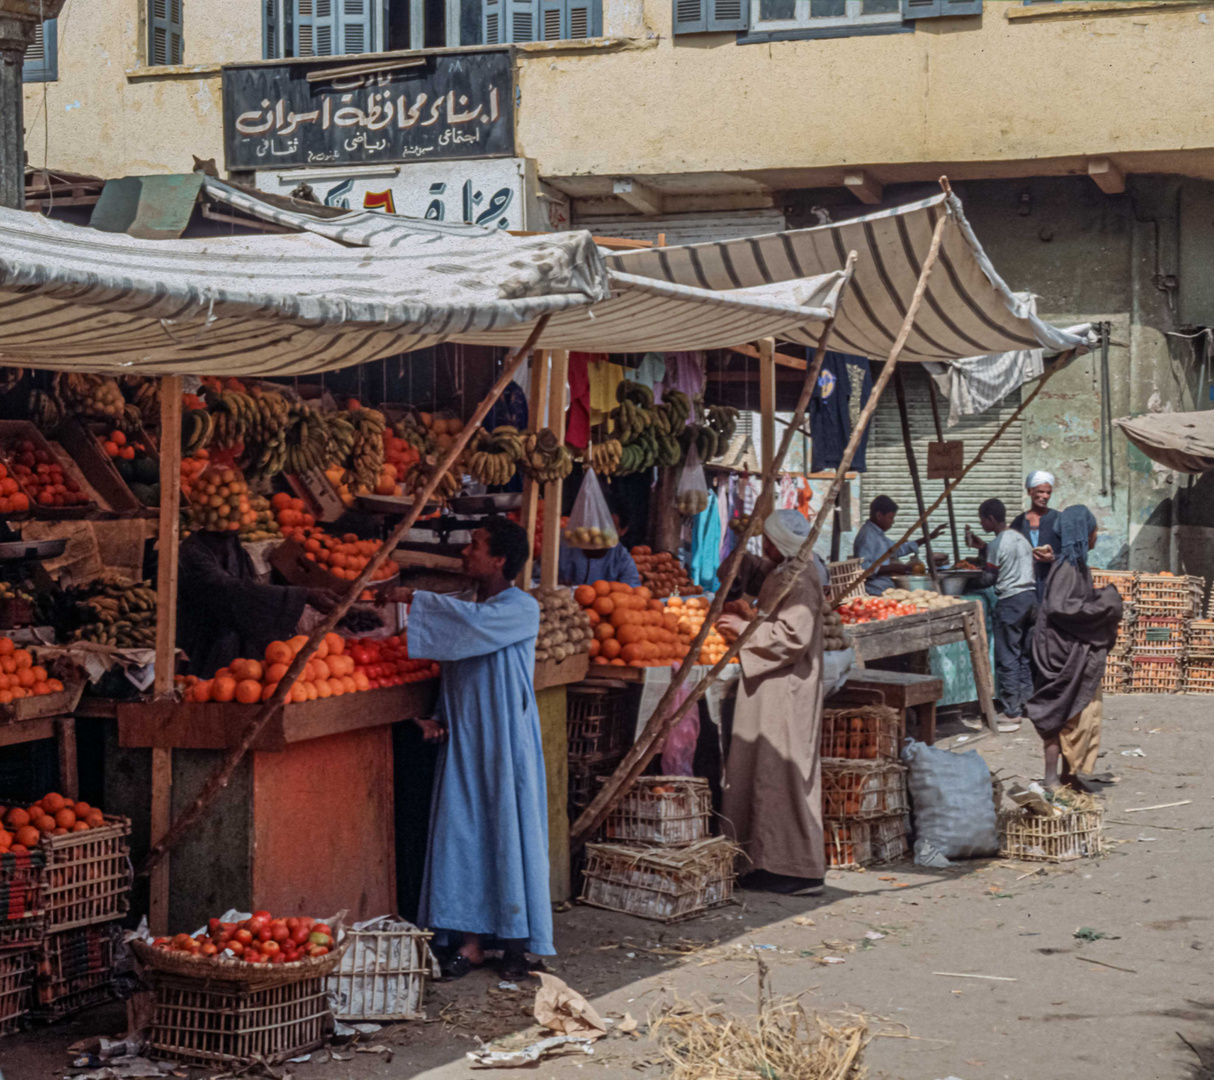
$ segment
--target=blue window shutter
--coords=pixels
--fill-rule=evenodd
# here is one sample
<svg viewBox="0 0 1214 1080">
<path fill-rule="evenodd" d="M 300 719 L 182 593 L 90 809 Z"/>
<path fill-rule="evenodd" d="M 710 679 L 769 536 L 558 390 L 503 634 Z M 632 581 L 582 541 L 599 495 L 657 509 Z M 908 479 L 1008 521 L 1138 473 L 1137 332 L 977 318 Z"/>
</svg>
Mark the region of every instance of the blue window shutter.
<svg viewBox="0 0 1214 1080">
<path fill-rule="evenodd" d="M 942 0 L 902 0 L 902 19 L 909 19 L 939 17 L 942 13 Z"/>
<path fill-rule="evenodd" d="M 568 9 L 565 0 L 540 0 L 540 20 L 536 40 L 549 41 L 565 40 L 569 37 L 568 24 Z"/>
<path fill-rule="evenodd" d="M 540 32 L 540 0 L 504 0 L 506 21 L 504 42 L 522 43 L 542 40 Z"/>
<path fill-rule="evenodd" d="M 149 0 L 149 46 L 147 59 L 149 66 L 174 66 L 183 64 L 183 0 Z"/>
<path fill-rule="evenodd" d="M 482 7 L 482 40 L 485 45 L 495 45 L 504 42 L 503 0 L 483 0 Z"/>
<path fill-rule="evenodd" d="M 582 39 L 602 36 L 602 0 L 565 0 L 567 11 L 567 25 L 565 32 L 567 39 Z"/>
<path fill-rule="evenodd" d="M 701 33 L 708 31 L 708 22 L 707 9 L 712 0 L 673 0 L 673 34 Z"/>
<path fill-rule="evenodd" d="M 372 0 L 337 0 L 341 6 L 340 15 L 341 37 L 339 49 L 342 54 L 360 54 L 374 51 L 374 44 L 372 22 Z"/>
<path fill-rule="evenodd" d="M 983 9 L 983 0 L 943 0 L 941 14 L 945 16 L 965 16 L 981 14 Z"/>
<path fill-rule="evenodd" d="M 708 10 L 708 31 L 746 31 L 749 27 L 749 0 L 705 0 Z"/>
<path fill-rule="evenodd" d="M 263 18 L 263 58 L 268 59 L 279 58 L 283 56 L 281 33 L 282 28 L 278 26 L 277 11 L 277 0 L 262 0 Z"/>
<path fill-rule="evenodd" d="M 334 6 L 342 0 L 294 0 L 295 10 L 295 46 L 294 55 L 300 57 L 335 55 L 337 48 L 337 29 Z"/>
<path fill-rule="evenodd" d="M 57 19 L 51 19 L 45 21 L 36 28 L 35 40 L 26 50 L 23 66 L 23 82 L 44 82 L 57 80 Z"/>
</svg>

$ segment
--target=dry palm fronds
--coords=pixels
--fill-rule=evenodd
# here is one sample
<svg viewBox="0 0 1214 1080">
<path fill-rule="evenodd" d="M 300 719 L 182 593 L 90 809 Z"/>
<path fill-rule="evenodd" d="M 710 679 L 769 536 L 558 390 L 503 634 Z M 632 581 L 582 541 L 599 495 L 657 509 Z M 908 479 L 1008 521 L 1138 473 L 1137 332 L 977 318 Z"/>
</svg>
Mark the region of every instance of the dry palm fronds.
<svg viewBox="0 0 1214 1080">
<path fill-rule="evenodd" d="M 819 1015 L 809 1016 L 795 999 L 771 999 L 767 984 L 767 967 L 759 962 L 760 983 L 757 1016 L 747 1020 L 731 1014 L 725 1006 L 703 1008 L 678 999 L 650 1019 L 652 1033 L 670 1067 L 670 1080 L 862 1080 L 868 1073 L 861 1060 L 864 1048 L 870 1040 L 867 1022 L 863 1016 L 847 1015 L 834 1022 Z"/>
</svg>

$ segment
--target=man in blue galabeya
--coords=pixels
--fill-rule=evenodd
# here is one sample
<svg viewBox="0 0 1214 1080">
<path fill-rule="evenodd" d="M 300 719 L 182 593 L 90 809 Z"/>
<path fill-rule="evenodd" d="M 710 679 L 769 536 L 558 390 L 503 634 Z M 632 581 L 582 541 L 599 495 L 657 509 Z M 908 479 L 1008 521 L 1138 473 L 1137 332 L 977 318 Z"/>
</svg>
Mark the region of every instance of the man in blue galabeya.
<svg viewBox="0 0 1214 1080">
<path fill-rule="evenodd" d="M 444 965 L 445 974 L 456 978 L 485 963 L 485 939 L 492 938 L 506 946 L 502 973 L 514 980 L 527 974 L 526 952 L 543 955 L 555 954 L 549 886 L 546 776 L 533 682 L 540 609 L 535 599 L 512 584 L 526 560 L 528 545 L 525 529 L 504 519 L 487 519 L 463 552 L 463 571 L 477 583 L 475 601 L 426 592 L 411 593 L 408 634 L 410 652 L 442 662 L 442 681 L 435 721 L 422 724 L 429 738 L 445 738 L 432 799 L 430 831 L 419 915 L 421 925 L 448 931 L 459 943 Z"/>
</svg>

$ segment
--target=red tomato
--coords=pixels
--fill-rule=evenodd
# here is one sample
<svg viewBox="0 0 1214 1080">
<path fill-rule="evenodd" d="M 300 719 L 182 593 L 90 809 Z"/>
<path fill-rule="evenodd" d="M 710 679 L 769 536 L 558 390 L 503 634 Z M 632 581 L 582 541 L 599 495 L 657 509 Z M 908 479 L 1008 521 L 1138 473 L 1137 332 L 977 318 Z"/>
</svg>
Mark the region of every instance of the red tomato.
<svg viewBox="0 0 1214 1080">
<path fill-rule="evenodd" d="M 310 931 L 310 929 L 297 920 L 295 928 L 291 929 L 290 940 L 296 946 L 301 945 L 307 942 Z"/>
<path fill-rule="evenodd" d="M 253 940 L 253 934 L 248 928 L 242 928 L 235 931 L 234 936 L 236 941 L 243 945 L 249 945 Z"/>
<path fill-rule="evenodd" d="M 275 942 L 280 943 L 290 938 L 290 931 L 285 922 L 280 920 L 275 920 L 270 926 L 272 938 Z"/>
<path fill-rule="evenodd" d="M 262 941 L 261 950 L 265 955 L 272 957 L 280 952 L 281 948 L 279 942 L 273 939 Z"/>
<path fill-rule="evenodd" d="M 239 957 L 244 951 L 244 946 L 239 940 L 233 940 L 226 943 L 226 948 L 235 955 Z"/>
</svg>

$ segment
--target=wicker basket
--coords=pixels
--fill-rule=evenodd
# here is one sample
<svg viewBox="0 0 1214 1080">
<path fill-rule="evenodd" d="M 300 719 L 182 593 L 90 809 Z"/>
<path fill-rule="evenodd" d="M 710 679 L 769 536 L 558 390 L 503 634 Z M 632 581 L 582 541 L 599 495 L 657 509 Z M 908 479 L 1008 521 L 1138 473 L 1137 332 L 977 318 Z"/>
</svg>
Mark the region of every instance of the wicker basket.
<svg viewBox="0 0 1214 1080">
<path fill-rule="evenodd" d="M 1214 619 L 1193 619 L 1189 625 L 1189 636 L 1188 649 L 1190 657 L 1205 657 L 1214 658 Z"/>
<path fill-rule="evenodd" d="M 735 877 L 734 865 L 739 848 L 724 837 L 715 837 L 681 848 L 662 848 L 594 843 L 586 845 L 586 863 L 580 902 L 665 923 L 671 923 L 696 917 L 711 909 L 732 902 Z"/>
<path fill-rule="evenodd" d="M 250 1064 L 256 1059 L 273 1065 L 320 1047 L 333 1020 L 324 978 L 317 976 L 253 990 L 230 983 L 214 983 L 158 973 L 153 980 L 154 1011 L 149 1042 L 156 1054 L 183 1063 L 209 1066 Z"/>
<path fill-rule="evenodd" d="M 887 761 L 859 761 L 847 759 L 824 759 L 821 764 L 822 776 L 822 810 L 824 817 L 837 820 L 850 820 L 883 817 L 894 814 L 904 814 L 909 810 L 906 767 Z"/>
<path fill-rule="evenodd" d="M 36 961 L 34 950 L 13 950 L 0 954 L 0 1035 L 13 1033 L 18 1030 L 24 1017 L 29 1014 L 31 1002 L 30 984 Z"/>
<path fill-rule="evenodd" d="M 428 943 L 432 934 L 405 922 L 398 923 L 382 920 L 382 928 L 347 931 L 349 944 L 339 966 L 328 976 L 326 987 L 335 1000 L 334 1015 L 343 1020 L 376 1021 L 394 1021 L 419 1018 L 422 1014 L 426 978 L 436 974 Z"/>
<path fill-rule="evenodd" d="M 1103 811 L 1099 808 L 1081 810 L 1068 810 L 1056 817 L 1048 817 L 1025 810 L 1000 811 L 998 823 L 1002 856 L 1036 861 L 1061 862 L 1103 854 L 1102 835 Z"/>
<path fill-rule="evenodd" d="M 827 864 L 832 869 L 856 869 L 894 860 L 903 857 L 908 851 L 907 833 L 908 829 L 906 813 L 865 820 L 825 821 L 824 834 Z"/>
<path fill-rule="evenodd" d="M 822 758 L 874 760 L 897 760 L 900 725 L 897 711 L 889 707 L 872 705 L 857 706 L 823 710 L 821 752 Z"/>
<path fill-rule="evenodd" d="M 117 922 L 48 933 L 39 949 L 38 969 L 34 982 L 34 1015 L 40 1019 L 54 1020 L 109 999 L 112 995 L 113 968 L 117 941 L 120 931 Z"/>
<path fill-rule="evenodd" d="M 1168 616 L 1182 618 L 1195 618 L 1202 614 L 1205 584 L 1204 578 L 1192 576 L 1177 576 L 1141 573 L 1138 577 L 1136 601 L 1139 615 Z"/>
<path fill-rule="evenodd" d="M 1130 678 L 1131 663 L 1127 657 L 1110 654 L 1107 659 L 1105 671 L 1101 685 L 1103 695 L 1128 693 Z"/>
<path fill-rule="evenodd" d="M 829 583 L 826 597 L 834 603 L 842 601 L 861 592 L 864 587 L 861 579 L 864 571 L 862 559 L 854 558 L 828 564 Z"/>
<path fill-rule="evenodd" d="M 1135 654 L 1130 657 L 1131 665 L 1130 679 L 1127 692 L 1160 694 L 1180 692 L 1183 680 L 1183 664 L 1180 656 L 1165 657 Z"/>
<path fill-rule="evenodd" d="M 1183 689 L 1184 694 L 1214 694 L 1214 656 L 1190 656 L 1186 659 Z"/>
<path fill-rule="evenodd" d="M 1150 656 L 1177 657 L 1184 653 L 1188 640 L 1188 632 L 1189 620 L 1176 617 L 1150 616 L 1140 616 L 1134 625 L 1131 638 L 1133 655 Z"/>
<path fill-rule="evenodd" d="M 583 759 L 579 761 L 570 760 L 567 785 L 567 807 L 570 820 L 576 819 L 589 805 L 600 786 L 601 780 L 614 772 L 625 754 L 621 753 L 615 757 L 607 757 L 600 760 Z"/>
<path fill-rule="evenodd" d="M 1138 573 L 1134 571 L 1121 571 L 1092 568 L 1090 572 L 1094 586 L 1098 589 L 1110 585 L 1114 585 L 1126 604 L 1132 604 L 1137 601 L 1138 591 Z"/>
<path fill-rule="evenodd" d="M 910 829 L 908 814 L 904 813 L 873 820 L 870 839 L 874 864 L 880 864 L 890 862 L 904 857 L 909 851 L 908 837 Z"/>
<path fill-rule="evenodd" d="M 574 762 L 596 762 L 609 758 L 617 759 L 623 755 L 631 745 L 635 719 L 629 708 L 629 690 L 625 688 L 588 686 L 584 685 L 570 686 L 567 690 L 567 750 L 572 771 Z"/>
<path fill-rule="evenodd" d="M 41 849 L 24 855 L 7 853 L 0 854 L 0 919 L 0 952 L 26 948 L 40 940 L 44 932 L 45 921 L 44 878 L 45 859 Z"/>
<path fill-rule="evenodd" d="M 711 791 L 707 780 L 698 778 L 653 776 L 642 776 L 637 779 L 615 807 L 607 814 L 600 831 L 600 839 L 615 842 L 664 846 L 684 846 L 709 837 L 712 812 Z"/>
<path fill-rule="evenodd" d="M 105 815 L 105 825 L 84 831 L 43 838 L 41 847 L 46 859 L 46 879 L 45 900 L 48 930 L 55 931 L 107 922 L 125 916 L 129 910 L 132 873 L 127 839 L 131 830 L 130 818 Z"/>
</svg>

